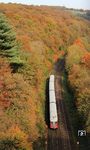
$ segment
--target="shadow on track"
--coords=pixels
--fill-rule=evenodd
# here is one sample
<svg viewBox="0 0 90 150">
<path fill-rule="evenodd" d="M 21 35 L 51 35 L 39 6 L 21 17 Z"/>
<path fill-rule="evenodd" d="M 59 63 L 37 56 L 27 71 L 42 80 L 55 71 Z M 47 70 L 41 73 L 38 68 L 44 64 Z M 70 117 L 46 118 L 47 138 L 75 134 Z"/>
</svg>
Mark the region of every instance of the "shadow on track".
<svg viewBox="0 0 90 150">
<path fill-rule="evenodd" d="M 45 95 L 46 95 L 45 98 L 45 121 L 48 128 L 49 128 L 50 121 L 49 120 L 49 78 L 47 78 L 46 82 Z"/>
</svg>

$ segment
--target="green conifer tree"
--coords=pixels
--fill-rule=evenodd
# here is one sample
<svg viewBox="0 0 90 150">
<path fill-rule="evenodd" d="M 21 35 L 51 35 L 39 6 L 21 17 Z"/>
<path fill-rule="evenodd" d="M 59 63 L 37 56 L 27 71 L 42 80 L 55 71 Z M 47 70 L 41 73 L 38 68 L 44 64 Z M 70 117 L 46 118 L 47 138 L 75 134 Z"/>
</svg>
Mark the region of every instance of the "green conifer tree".
<svg viewBox="0 0 90 150">
<path fill-rule="evenodd" d="M 20 55 L 19 46 L 16 40 L 16 36 L 12 28 L 9 24 L 6 18 L 3 14 L 0 14 L 0 55 L 5 56 L 9 59 L 11 63 L 20 64 L 22 63 L 20 59 Z"/>
</svg>

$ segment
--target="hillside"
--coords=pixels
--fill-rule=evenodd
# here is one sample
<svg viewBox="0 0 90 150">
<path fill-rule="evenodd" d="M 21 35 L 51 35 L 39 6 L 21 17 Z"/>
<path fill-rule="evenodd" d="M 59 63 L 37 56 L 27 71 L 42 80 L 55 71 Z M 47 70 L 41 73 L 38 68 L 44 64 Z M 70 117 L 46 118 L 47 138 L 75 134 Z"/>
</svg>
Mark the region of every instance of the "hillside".
<svg viewBox="0 0 90 150">
<path fill-rule="evenodd" d="M 5 141 L 9 144 L 11 140 L 14 145 L 19 141 L 18 150 L 21 149 L 29 150 L 33 149 L 33 145 L 38 143 L 37 147 L 44 149 L 44 141 L 46 136 L 45 113 L 45 94 L 46 80 L 50 74 L 52 70 L 54 64 L 58 59 L 62 59 L 65 53 L 66 65 L 66 69 L 68 76 L 69 85 L 73 92 L 75 92 L 74 98 L 76 106 L 82 118 L 83 113 L 87 120 L 84 119 L 83 125 L 89 134 L 90 132 L 90 118 L 89 111 L 90 105 L 89 101 L 90 97 L 90 76 L 89 78 L 90 70 L 89 72 L 90 66 L 90 23 L 89 21 L 79 17 L 65 9 L 60 7 L 34 6 L 29 6 L 17 4 L 0 4 L 0 12 L 5 16 L 12 28 L 16 34 L 16 39 L 18 44 L 20 61 L 24 64 L 22 65 L 18 65 L 14 64 L 13 67 L 7 56 L 0 55 L 0 134 L 0 141 L 1 147 L 5 147 Z M 9 146 L 6 144 L 7 148 Z"/>
</svg>

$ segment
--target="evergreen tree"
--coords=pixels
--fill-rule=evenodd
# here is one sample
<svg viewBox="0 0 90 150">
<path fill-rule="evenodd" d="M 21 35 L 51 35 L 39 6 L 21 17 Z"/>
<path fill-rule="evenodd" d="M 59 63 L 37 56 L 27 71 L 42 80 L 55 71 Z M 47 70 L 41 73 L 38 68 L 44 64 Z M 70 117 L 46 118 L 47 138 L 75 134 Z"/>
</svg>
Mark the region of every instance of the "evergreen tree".
<svg viewBox="0 0 90 150">
<path fill-rule="evenodd" d="M 0 14 L 0 54 L 3 56 L 9 57 L 7 58 L 9 59 L 11 63 L 21 64 L 20 55 L 19 48 L 18 44 L 16 40 L 16 36 L 12 28 L 8 23 L 7 19 L 6 18 L 3 14 Z"/>
</svg>

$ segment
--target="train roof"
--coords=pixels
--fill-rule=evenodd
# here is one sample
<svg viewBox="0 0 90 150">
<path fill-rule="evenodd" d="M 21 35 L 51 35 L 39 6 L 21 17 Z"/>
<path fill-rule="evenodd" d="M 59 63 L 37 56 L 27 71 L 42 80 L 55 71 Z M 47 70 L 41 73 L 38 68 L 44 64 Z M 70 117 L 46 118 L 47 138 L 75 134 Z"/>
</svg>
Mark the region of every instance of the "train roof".
<svg viewBox="0 0 90 150">
<path fill-rule="evenodd" d="M 55 90 L 55 86 L 53 81 L 52 83 L 50 80 L 49 85 L 49 90 Z"/>
<path fill-rule="evenodd" d="M 51 103 L 52 102 L 56 102 L 55 92 L 53 91 L 49 91 L 49 102 Z"/>
<path fill-rule="evenodd" d="M 50 103 L 50 122 L 57 122 L 58 120 L 57 112 L 56 103 Z"/>
</svg>

